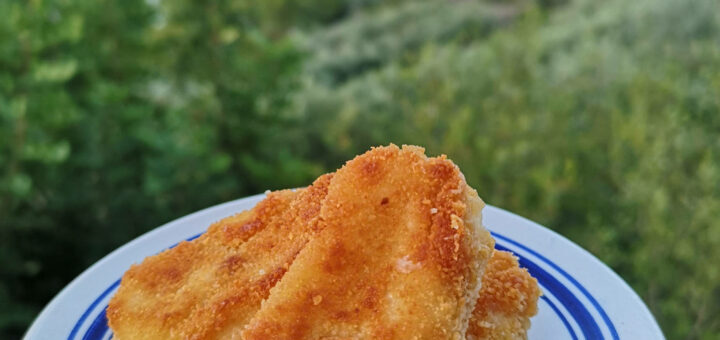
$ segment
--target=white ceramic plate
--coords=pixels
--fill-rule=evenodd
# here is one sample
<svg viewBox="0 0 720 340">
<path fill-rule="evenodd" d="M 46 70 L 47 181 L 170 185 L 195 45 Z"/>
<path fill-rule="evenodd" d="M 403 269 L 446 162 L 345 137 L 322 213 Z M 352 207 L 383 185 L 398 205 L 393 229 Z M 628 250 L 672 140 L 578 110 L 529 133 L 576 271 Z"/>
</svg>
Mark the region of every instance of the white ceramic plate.
<svg viewBox="0 0 720 340">
<path fill-rule="evenodd" d="M 485 225 L 494 235 L 498 249 L 513 251 L 519 258 L 521 266 L 526 267 L 539 282 L 543 293 L 539 303 L 539 313 L 533 318 L 529 334 L 529 339 L 664 339 L 662 332 L 651 314 L 641 300 L 619 276 L 588 252 L 561 236 L 531 221 L 495 207 L 487 206 L 483 212 Z M 37 339 L 98 340 L 112 338 L 105 315 L 107 303 L 119 285 L 119 279 L 130 266 L 179 242 L 197 237 L 212 223 L 222 218 L 252 207 L 265 196 L 257 195 L 211 207 L 173 221 L 151 231 L 121 247 L 102 259 L 84 272 L 59 293 L 39 315 L 26 334 L 25 339 L 33 340 Z"/>
</svg>

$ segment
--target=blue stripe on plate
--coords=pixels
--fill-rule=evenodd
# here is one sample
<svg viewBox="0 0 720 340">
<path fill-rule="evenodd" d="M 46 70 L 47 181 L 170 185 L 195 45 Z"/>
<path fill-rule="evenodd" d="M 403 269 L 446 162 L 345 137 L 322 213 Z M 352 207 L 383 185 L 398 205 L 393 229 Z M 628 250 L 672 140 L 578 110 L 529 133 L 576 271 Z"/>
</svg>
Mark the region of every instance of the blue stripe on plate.
<svg viewBox="0 0 720 340">
<path fill-rule="evenodd" d="M 519 259 L 520 266 L 528 269 L 532 276 L 536 278 L 544 287 L 548 288 L 549 292 L 555 296 L 570 313 L 572 317 L 579 325 L 585 339 L 603 339 L 602 332 L 590 313 L 572 292 L 554 277 L 539 266 L 526 258 L 515 254 Z M 503 246 L 496 244 L 496 249 L 513 252 L 511 250 Z"/>
<path fill-rule="evenodd" d="M 72 340 L 74 339 L 81 326 L 89 315 L 91 311 L 93 311 L 99 302 L 105 298 L 109 293 L 119 286 L 121 280 L 117 280 L 112 284 L 96 299 L 95 299 L 82 315 L 71 331 L 67 339 Z M 105 314 L 104 308 L 101 314 Z"/>
<path fill-rule="evenodd" d="M 83 340 L 91 340 L 102 339 L 105 334 L 106 334 L 108 330 L 108 326 L 106 312 L 104 309 L 95 319 L 90 326 L 83 337 Z"/>
<path fill-rule="evenodd" d="M 546 302 L 551 308 L 559 317 L 562 322 L 567 329 L 570 334 L 572 339 L 574 340 L 578 340 L 577 336 L 568 321 L 558 308 L 551 302 L 547 296 L 540 296 L 540 299 Z"/>
<path fill-rule="evenodd" d="M 507 237 L 494 232 L 490 232 L 494 237 L 512 244 L 532 254 L 556 270 L 578 288 L 591 303 L 600 314 L 611 333 L 612 339 L 619 340 L 619 335 L 613 323 L 607 314 L 597 301 L 587 290 L 587 289 L 565 271 L 553 262 L 528 247 L 513 240 Z"/>
</svg>

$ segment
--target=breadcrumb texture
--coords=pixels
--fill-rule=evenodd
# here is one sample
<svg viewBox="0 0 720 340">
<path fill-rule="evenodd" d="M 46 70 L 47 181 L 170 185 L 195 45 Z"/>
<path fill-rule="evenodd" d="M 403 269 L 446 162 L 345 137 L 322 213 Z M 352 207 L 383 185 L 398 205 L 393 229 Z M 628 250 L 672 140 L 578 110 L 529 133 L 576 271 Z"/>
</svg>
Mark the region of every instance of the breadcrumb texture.
<svg viewBox="0 0 720 340">
<path fill-rule="evenodd" d="M 485 274 L 482 279 L 482 287 L 479 298 L 471 319 L 467 335 L 467 340 L 504 340 L 527 339 L 527 331 L 530 326 L 530 318 L 537 313 L 537 301 L 541 293 L 535 278 L 531 277 L 527 270 L 519 267 L 518 260 L 511 253 L 503 251 L 495 251 L 488 264 Z"/>
<path fill-rule="evenodd" d="M 281 278 L 300 251 L 316 231 L 318 213 L 332 175 L 321 176 L 310 188 L 296 191 L 285 190 L 271 193 L 253 209 L 222 220 L 212 225 L 206 233 L 192 242 L 184 242 L 157 255 L 149 257 L 140 264 L 132 266 L 123 277 L 119 289 L 110 302 L 107 311 L 109 323 L 117 340 L 160 339 L 239 339 L 242 328 L 259 309 L 261 301 L 267 298 L 270 290 Z"/>
<path fill-rule="evenodd" d="M 524 339 L 530 316 L 536 314 L 537 284 L 509 253 L 493 251 L 493 240 L 481 224 L 482 202 L 455 165 L 444 157 L 427 158 L 422 148 L 391 146 L 374 149 L 350 161 L 335 174 L 322 175 L 309 188 L 272 192 L 253 209 L 214 223 L 203 236 L 150 257 L 127 271 L 106 312 L 116 339 L 464 339 Z"/>
<path fill-rule="evenodd" d="M 475 192 L 467 186 L 457 166 L 444 157 L 427 158 L 422 148 L 405 146 L 401 149 L 393 145 L 374 149 L 350 161 L 334 175 L 321 208 L 319 222 L 321 230 L 300 253 L 249 324 L 242 337 L 246 339 L 464 339 L 469 318 L 474 306 L 483 270 L 492 253 L 493 241 L 488 232 L 479 225 L 468 225 L 467 221 L 478 222 L 482 203 Z M 467 219 L 469 211 L 477 215 Z"/>
</svg>

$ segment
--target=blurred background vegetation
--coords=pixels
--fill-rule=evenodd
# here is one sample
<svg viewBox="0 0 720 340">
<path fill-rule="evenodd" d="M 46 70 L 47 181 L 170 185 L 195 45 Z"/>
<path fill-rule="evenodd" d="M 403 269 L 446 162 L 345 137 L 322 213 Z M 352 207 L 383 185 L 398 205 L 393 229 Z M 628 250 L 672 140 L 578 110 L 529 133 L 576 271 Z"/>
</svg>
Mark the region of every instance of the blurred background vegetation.
<svg viewBox="0 0 720 340">
<path fill-rule="evenodd" d="M 76 275 L 114 248 L 163 223 L 210 205 L 272 189 L 302 186 L 373 145 L 411 143 L 426 146 L 430 155 L 444 153 L 461 166 L 468 180 L 487 202 L 510 210 L 552 228 L 591 251 L 625 278 L 648 304 L 669 339 L 720 339 L 720 6 L 716 0 L 614 0 L 418 1 L 340 0 L 196 1 L 186 0 L 0 0 L 0 288 L 0 339 L 19 338 L 43 306 Z"/>
</svg>

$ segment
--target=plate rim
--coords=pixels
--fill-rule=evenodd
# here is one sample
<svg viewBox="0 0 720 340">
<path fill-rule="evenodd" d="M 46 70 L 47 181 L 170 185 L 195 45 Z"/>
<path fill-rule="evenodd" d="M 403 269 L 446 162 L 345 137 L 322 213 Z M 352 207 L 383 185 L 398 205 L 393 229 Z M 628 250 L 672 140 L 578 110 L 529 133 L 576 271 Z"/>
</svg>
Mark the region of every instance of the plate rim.
<svg viewBox="0 0 720 340">
<path fill-rule="evenodd" d="M 497 213 L 505 215 L 507 218 L 516 219 L 540 229 L 556 238 L 560 240 L 574 251 L 581 253 L 587 261 L 589 261 L 599 269 L 604 271 L 603 275 L 611 277 L 615 282 L 620 283 L 620 288 L 624 290 L 625 294 L 632 299 L 634 304 L 642 307 L 645 316 L 649 319 L 650 323 L 654 326 L 652 332 L 659 337 L 654 339 L 665 339 L 664 334 L 655 317 L 647 305 L 633 288 L 618 274 L 611 268 L 592 253 L 556 231 L 540 224 L 523 216 L 499 207 L 493 206 L 488 204 L 485 208 L 489 208 Z M 521 243 L 517 242 L 521 247 L 528 247 Z"/>
</svg>

